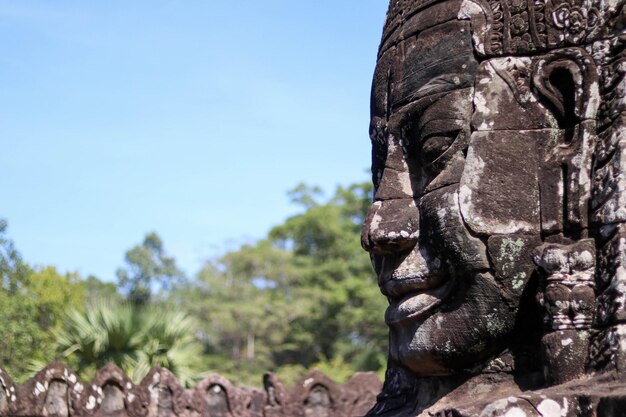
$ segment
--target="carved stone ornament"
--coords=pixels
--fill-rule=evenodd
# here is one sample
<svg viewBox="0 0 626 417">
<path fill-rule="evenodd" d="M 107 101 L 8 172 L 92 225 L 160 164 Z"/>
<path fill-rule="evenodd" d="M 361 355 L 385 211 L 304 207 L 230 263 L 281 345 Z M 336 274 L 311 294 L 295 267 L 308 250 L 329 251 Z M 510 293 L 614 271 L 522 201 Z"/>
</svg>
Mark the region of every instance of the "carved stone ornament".
<svg viewBox="0 0 626 417">
<path fill-rule="evenodd" d="M 373 80 L 370 129 L 375 197 L 362 231 L 362 245 L 370 254 L 381 290 L 390 302 L 384 318 L 390 329 L 388 367 L 383 390 L 369 416 L 626 416 L 626 65 L 625 0 L 391 0 L 387 15 Z"/>
<path fill-rule="evenodd" d="M 375 402 L 376 395 L 381 389 L 381 383 L 375 373 L 356 373 L 346 384 L 337 384 L 318 371 L 313 371 L 304 376 L 293 388 L 286 389 L 278 378 L 271 373 L 264 376 L 264 390 L 238 387 L 219 375 L 210 375 L 194 387 L 187 389 L 182 387 L 174 375 L 166 369 L 154 367 L 139 384 L 134 384 L 120 368 L 110 364 L 101 369 L 93 380 L 87 383 L 79 379 L 75 372 L 61 363 L 52 363 L 24 384 L 15 385 L 8 374 L 0 368 L 0 417 L 351 417 L 364 415 Z"/>
</svg>

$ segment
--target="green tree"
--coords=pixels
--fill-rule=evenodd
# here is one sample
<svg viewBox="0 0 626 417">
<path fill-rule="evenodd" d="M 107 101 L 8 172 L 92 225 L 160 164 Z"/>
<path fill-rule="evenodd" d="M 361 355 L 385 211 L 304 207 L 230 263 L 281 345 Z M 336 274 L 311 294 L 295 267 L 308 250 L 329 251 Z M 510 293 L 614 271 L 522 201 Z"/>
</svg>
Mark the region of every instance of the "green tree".
<svg viewBox="0 0 626 417">
<path fill-rule="evenodd" d="M 13 241 L 6 236 L 8 225 L 6 220 L 0 218 L 0 269 L 2 289 L 9 294 L 16 294 L 20 289 L 23 283 L 27 281 L 28 277 L 32 271 L 30 267 L 24 262 L 21 255 L 16 249 Z"/>
<path fill-rule="evenodd" d="M 169 290 L 175 282 L 183 279 L 183 274 L 176 265 L 175 259 L 166 254 L 161 238 L 156 233 L 152 232 L 145 236 L 143 242 L 127 251 L 125 255 L 126 267 L 116 270 L 120 288 L 126 292 L 128 300 L 137 305 L 145 305 L 150 301 L 153 287 L 159 290 Z"/>
<path fill-rule="evenodd" d="M 207 263 L 195 280 L 177 288 L 172 299 L 181 306 L 185 305 L 201 324 L 200 339 L 205 348 L 205 366 L 234 380 L 245 383 L 252 381 L 260 382 L 262 373 L 274 367 L 272 352 L 283 340 L 282 336 L 287 330 L 289 316 L 282 296 L 277 292 L 275 283 L 268 278 L 258 275 L 261 269 L 269 267 L 268 275 L 273 279 L 281 279 L 281 263 L 290 253 L 277 251 L 266 242 L 253 245 L 246 245 L 216 261 Z"/>
<path fill-rule="evenodd" d="M 111 300 L 117 302 L 123 301 L 121 295 L 118 291 L 117 284 L 110 282 L 104 282 L 92 275 L 90 275 L 84 280 L 85 290 L 85 301 L 86 305 L 91 305 L 103 300 Z"/>
<path fill-rule="evenodd" d="M 304 210 L 271 230 L 267 238 L 228 253 L 216 261 L 208 262 L 194 281 L 181 286 L 173 293 L 172 300 L 187 307 L 202 323 L 201 340 L 204 345 L 208 366 L 241 382 L 259 380 L 262 371 L 273 370 L 293 381 L 297 373 L 314 366 L 335 371 L 333 376 L 340 379 L 357 370 L 382 370 L 386 355 L 387 331 L 382 320 L 386 302 L 378 289 L 369 258 L 360 245 L 360 229 L 371 200 L 371 184 L 355 184 L 348 187 L 339 187 L 331 198 L 325 200 L 319 188 L 299 185 L 289 195 Z"/>
<path fill-rule="evenodd" d="M 0 278 L 2 285 L 0 289 L 0 320 L 3 324 L 0 328 L 0 362 L 16 379 L 20 380 L 29 375 L 36 363 L 44 363 L 54 359 L 55 334 L 63 325 L 63 313 L 66 308 L 82 308 L 84 304 L 84 286 L 77 274 L 61 274 L 53 267 L 32 268 L 24 261 L 11 240 L 6 237 L 7 221 L 0 221 Z"/>
<path fill-rule="evenodd" d="M 276 245 L 283 248 L 291 248 L 296 262 L 308 267 L 302 271 L 300 289 L 306 296 L 308 310 L 291 325 L 294 330 L 287 335 L 286 346 L 292 346 L 291 352 L 287 351 L 285 360 L 292 363 L 303 359 L 305 364 L 330 361 L 340 356 L 356 370 L 377 370 L 382 367 L 386 353 L 387 331 L 382 320 L 386 302 L 379 292 L 369 258 L 360 245 L 360 230 L 371 200 L 372 185 L 368 182 L 338 188 L 333 196 L 325 203 L 315 200 L 316 189 L 307 194 L 304 187 L 300 186 L 296 203 L 302 203 L 306 209 L 303 213 L 290 218 L 283 224 L 271 230 L 269 238 Z"/>
<path fill-rule="evenodd" d="M 74 366 L 77 371 L 87 378 L 93 377 L 95 371 L 109 362 L 115 363 L 137 382 L 143 378 L 152 366 L 159 365 L 167 368 L 174 373 L 182 383 L 189 386 L 198 380 L 202 375 L 197 371 L 199 364 L 198 360 L 202 351 L 194 336 L 198 324 L 189 315 L 180 310 L 165 307 L 161 305 L 139 306 L 129 303 L 114 303 L 102 300 L 83 312 L 71 310 L 68 315 L 68 324 L 58 336 L 56 350 Z"/>
</svg>

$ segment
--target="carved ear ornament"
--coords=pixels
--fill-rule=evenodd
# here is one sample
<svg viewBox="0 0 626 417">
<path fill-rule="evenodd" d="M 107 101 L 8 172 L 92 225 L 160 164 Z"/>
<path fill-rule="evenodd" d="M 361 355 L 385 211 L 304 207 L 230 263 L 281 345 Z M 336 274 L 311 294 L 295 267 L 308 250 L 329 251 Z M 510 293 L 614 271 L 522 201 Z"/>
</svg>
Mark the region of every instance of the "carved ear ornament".
<svg viewBox="0 0 626 417">
<path fill-rule="evenodd" d="M 581 121 L 595 118 L 599 104 L 598 77 L 595 64 L 591 56 L 583 48 L 564 48 L 544 54 L 534 62 L 533 75 L 533 85 L 539 94 L 551 107 L 560 123 L 560 128 L 568 128 Z"/>
</svg>

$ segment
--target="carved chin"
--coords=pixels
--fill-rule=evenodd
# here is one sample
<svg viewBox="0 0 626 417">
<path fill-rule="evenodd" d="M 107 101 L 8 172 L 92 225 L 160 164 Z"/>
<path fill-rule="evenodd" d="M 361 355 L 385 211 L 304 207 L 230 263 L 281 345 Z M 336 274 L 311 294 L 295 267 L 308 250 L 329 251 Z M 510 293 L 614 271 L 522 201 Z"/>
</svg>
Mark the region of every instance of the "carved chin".
<svg viewBox="0 0 626 417">
<path fill-rule="evenodd" d="M 491 274 L 478 274 L 463 284 L 427 316 L 422 316 L 416 320 L 390 324 L 390 355 L 393 360 L 408 368 L 416 374 L 424 376 L 445 375 L 475 366 L 479 362 L 500 351 L 506 346 L 507 337 L 513 332 L 517 308 L 506 302 L 506 298 L 495 282 Z"/>
</svg>

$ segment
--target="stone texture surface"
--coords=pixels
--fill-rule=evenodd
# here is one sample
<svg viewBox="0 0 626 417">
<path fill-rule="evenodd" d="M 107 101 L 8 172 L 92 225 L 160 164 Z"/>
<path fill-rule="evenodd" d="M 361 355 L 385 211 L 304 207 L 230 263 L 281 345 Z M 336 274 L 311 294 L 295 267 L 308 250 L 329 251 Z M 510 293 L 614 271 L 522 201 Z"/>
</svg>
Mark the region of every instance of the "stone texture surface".
<svg viewBox="0 0 626 417">
<path fill-rule="evenodd" d="M 626 416 L 626 263 L 626 13 L 625 0 L 390 0 L 372 87 L 371 115 L 372 171 L 375 189 L 373 205 L 363 226 L 362 245 L 370 253 L 380 288 L 390 302 L 385 318 L 390 330 L 389 362 L 383 390 L 369 416 Z"/>
<path fill-rule="evenodd" d="M 210 375 L 193 388 L 187 389 L 181 386 L 175 377 L 166 369 L 154 367 L 139 384 L 135 384 L 118 368 L 111 364 L 101 369 L 93 380 L 88 383 L 80 380 L 72 370 L 60 363 L 52 363 L 22 385 L 15 385 L 9 376 L 0 368 L 0 416 L 7 417 L 220 417 L 345 417 L 363 415 L 373 406 L 377 394 L 381 388 L 381 383 L 374 373 L 357 373 L 345 384 L 337 384 L 318 371 L 309 372 L 294 388 L 286 389 L 275 375 L 267 374 L 264 378 L 264 390 L 237 387 L 219 375 Z"/>
<path fill-rule="evenodd" d="M 0 369 L 0 416 L 231 417 L 430 416 L 447 417 L 482 416 L 525 417 L 626 416 L 626 94 L 626 0 L 390 0 L 373 78 L 370 127 L 374 200 L 363 226 L 362 245 L 370 254 L 382 294 L 390 301 L 384 318 L 390 329 L 388 366 L 383 387 L 373 375 L 359 374 L 342 386 L 314 371 L 289 390 L 272 374 L 265 375 L 263 391 L 239 387 L 215 374 L 191 389 L 184 389 L 167 370 L 156 368 L 137 386 L 112 364 L 102 369 L 90 384 L 82 383 L 70 369 L 55 363 L 19 387 Z"/>
<path fill-rule="evenodd" d="M 626 386 L 623 380 L 617 380 L 610 378 L 598 377 L 578 380 L 574 382 L 539 390 L 512 394 L 508 396 L 498 398 L 489 394 L 490 399 L 481 398 L 473 401 L 468 397 L 469 401 L 464 404 L 459 404 L 452 406 L 435 407 L 426 411 L 425 415 L 436 417 L 483 417 L 492 416 L 515 417 L 570 417 L 585 416 L 608 417 L 623 416 L 626 411 L 624 407 L 626 399 Z"/>
</svg>

